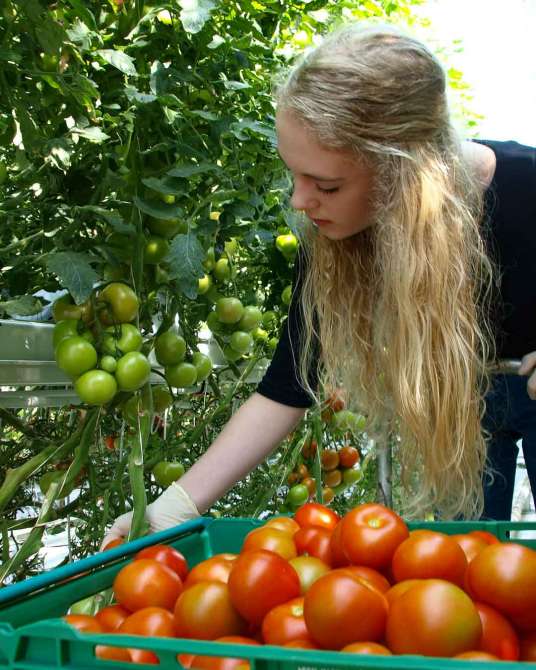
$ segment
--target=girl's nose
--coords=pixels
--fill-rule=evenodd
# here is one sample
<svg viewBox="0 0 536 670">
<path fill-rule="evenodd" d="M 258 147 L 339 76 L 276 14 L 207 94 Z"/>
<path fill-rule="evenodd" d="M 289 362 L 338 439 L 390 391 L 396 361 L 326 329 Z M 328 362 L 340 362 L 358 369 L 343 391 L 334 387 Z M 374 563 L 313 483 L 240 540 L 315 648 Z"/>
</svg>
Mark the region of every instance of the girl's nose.
<svg viewBox="0 0 536 670">
<path fill-rule="evenodd" d="M 319 200 L 309 187 L 299 183 L 296 181 L 294 184 L 293 191 L 290 202 L 291 206 L 295 209 L 300 210 L 313 210 L 319 206 Z"/>
</svg>

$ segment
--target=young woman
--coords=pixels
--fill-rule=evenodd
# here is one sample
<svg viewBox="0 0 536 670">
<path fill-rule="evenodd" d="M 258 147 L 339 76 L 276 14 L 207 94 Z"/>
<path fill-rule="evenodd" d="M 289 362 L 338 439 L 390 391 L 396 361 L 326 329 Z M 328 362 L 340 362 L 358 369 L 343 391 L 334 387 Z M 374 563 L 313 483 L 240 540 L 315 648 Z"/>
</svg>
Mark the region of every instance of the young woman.
<svg viewBox="0 0 536 670">
<path fill-rule="evenodd" d="M 203 457 L 176 483 L 148 507 L 147 518 L 153 530 L 169 527 L 201 513 L 265 458 L 296 425 L 321 388 L 342 386 L 352 404 L 367 414 L 370 427 L 391 422 L 402 436 L 399 454 L 405 483 L 413 491 L 405 512 L 416 514 L 433 509 L 445 517 L 479 515 L 482 509 L 482 480 L 487 450 L 481 425 L 489 379 L 488 364 L 495 359 L 495 333 L 500 357 L 520 357 L 536 349 L 536 262 L 515 266 L 507 253 L 517 244 L 489 206 L 498 186 L 506 192 L 503 175 L 511 174 L 514 162 L 520 181 L 515 187 L 533 200 L 536 173 L 534 151 L 513 143 L 462 143 L 449 119 L 444 68 L 423 44 L 391 27 L 350 26 L 334 33 L 299 62 L 276 90 L 278 149 L 295 182 L 291 205 L 304 213 L 304 227 L 288 321 L 271 365 L 256 392 L 242 405 Z M 495 309 L 499 293 L 506 285 L 513 322 Z M 130 515 L 119 517 L 106 539 L 129 532 Z M 516 304 L 515 285 L 531 279 L 525 305 Z M 531 260 L 536 248 L 536 235 L 530 232 L 523 253 Z M 521 372 L 530 373 L 536 364 L 536 354 L 526 358 Z M 500 272 L 507 273 L 500 287 Z"/>
</svg>

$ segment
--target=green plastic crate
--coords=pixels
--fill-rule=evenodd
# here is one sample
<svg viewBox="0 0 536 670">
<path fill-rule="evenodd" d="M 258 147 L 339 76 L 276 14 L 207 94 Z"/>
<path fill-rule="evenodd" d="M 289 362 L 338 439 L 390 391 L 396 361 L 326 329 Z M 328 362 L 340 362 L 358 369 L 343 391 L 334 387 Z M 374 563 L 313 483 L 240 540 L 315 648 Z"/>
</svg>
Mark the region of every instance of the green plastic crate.
<svg viewBox="0 0 536 670">
<path fill-rule="evenodd" d="M 162 542 L 175 547 L 185 555 L 191 567 L 214 554 L 239 551 L 246 534 L 263 522 L 250 519 L 215 519 L 201 518 L 171 529 L 148 536 L 0 590 L 0 669 L 33 670 L 114 668 L 132 670 L 134 664 L 96 659 L 94 655 L 95 645 L 100 644 L 149 649 L 158 655 L 161 668 L 182 668 L 176 659 L 177 653 L 188 653 L 245 658 L 251 663 L 251 670 L 317 670 L 369 668 L 396 670 L 437 670 L 452 668 L 475 668 L 474 662 L 415 656 L 360 656 L 338 652 L 292 649 L 266 645 L 258 646 L 222 644 L 195 640 L 163 638 L 147 638 L 132 636 L 80 634 L 61 620 L 71 604 L 110 587 L 117 572 L 142 548 Z M 423 522 L 410 524 L 410 529 L 427 528 L 452 534 L 478 529 L 488 530 L 502 540 L 508 540 L 509 531 L 529 530 L 536 531 L 536 523 L 478 522 Z M 501 670 L 519 669 L 521 664 L 502 661 Z M 479 663 L 478 670 L 496 670 L 496 663 Z M 536 548 L 536 540 L 515 540 L 520 543 Z"/>
</svg>

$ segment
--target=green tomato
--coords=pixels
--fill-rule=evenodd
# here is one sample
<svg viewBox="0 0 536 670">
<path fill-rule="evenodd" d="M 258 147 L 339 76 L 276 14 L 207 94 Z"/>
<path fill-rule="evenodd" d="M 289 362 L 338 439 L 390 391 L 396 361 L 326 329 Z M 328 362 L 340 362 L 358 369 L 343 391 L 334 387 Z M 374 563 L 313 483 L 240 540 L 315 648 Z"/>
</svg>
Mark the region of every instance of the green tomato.
<svg viewBox="0 0 536 670">
<path fill-rule="evenodd" d="M 126 354 L 118 360 L 115 375 L 120 390 L 127 391 L 134 391 L 142 387 L 149 379 L 151 371 L 150 364 L 146 356 L 139 352 L 134 351 Z"/>
<path fill-rule="evenodd" d="M 179 479 L 184 475 L 185 469 L 182 463 L 178 462 L 160 461 L 154 467 L 152 471 L 155 480 L 162 488 L 166 488 Z"/>
<path fill-rule="evenodd" d="M 46 472 L 39 478 L 39 486 L 43 495 L 47 494 L 48 490 L 53 483 L 60 483 L 65 479 L 66 471 L 64 470 L 55 470 Z M 59 491 L 58 495 L 59 499 L 67 496 L 75 489 L 75 483 L 71 482 L 70 484 L 65 483 Z"/>
<path fill-rule="evenodd" d="M 227 283 L 231 277 L 231 270 L 228 258 L 220 258 L 216 263 L 212 271 L 212 273 L 216 281 L 221 284 Z"/>
<path fill-rule="evenodd" d="M 247 353 L 251 350 L 253 343 L 253 339 L 250 333 L 243 331 L 235 331 L 230 338 L 229 344 L 231 348 L 242 355 Z"/>
<path fill-rule="evenodd" d="M 186 343 L 183 337 L 173 331 L 169 330 L 156 337 L 155 346 L 155 354 L 158 362 L 163 366 L 175 365 L 183 361 L 186 351 Z"/>
<path fill-rule="evenodd" d="M 124 323 L 128 323 L 134 320 L 138 313 L 139 302 L 135 292 L 128 285 L 118 282 L 112 282 L 105 287 L 98 295 L 98 302 L 105 307 L 99 313 L 100 320 L 106 325 L 110 325 Z"/>
<path fill-rule="evenodd" d="M 287 285 L 289 286 L 286 286 L 281 295 L 281 299 L 283 303 L 287 306 L 289 306 L 291 302 L 292 294 L 292 285 Z"/>
<path fill-rule="evenodd" d="M 56 323 L 53 330 L 53 348 L 55 349 L 62 340 L 72 337 L 78 336 L 78 331 L 79 319 L 65 319 Z"/>
<path fill-rule="evenodd" d="M 366 420 L 364 416 L 355 413 L 346 409 L 345 409 L 335 412 L 332 418 L 332 424 L 335 429 L 344 432 L 349 431 L 355 433 L 361 432 L 366 427 Z"/>
<path fill-rule="evenodd" d="M 267 331 L 262 328 L 258 327 L 252 331 L 252 335 L 254 340 L 260 342 L 267 342 L 269 337 L 269 335 Z"/>
<path fill-rule="evenodd" d="M 208 292 L 212 285 L 212 279 L 210 275 L 205 274 L 203 277 L 198 280 L 198 295 L 204 295 Z"/>
<path fill-rule="evenodd" d="M 224 248 L 225 252 L 228 256 L 228 257 L 232 258 L 236 252 L 238 248 L 238 243 L 235 237 L 230 239 L 224 243 Z"/>
<path fill-rule="evenodd" d="M 363 475 L 361 469 L 348 468 L 343 470 L 343 482 L 346 486 L 350 486 L 358 482 L 362 479 Z"/>
<path fill-rule="evenodd" d="M 151 217 L 147 219 L 147 226 L 150 232 L 154 235 L 160 236 L 164 238 L 171 238 L 178 234 L 184 234 L 188 232 L 188 224 L 185 222 L 175 218 L 165 220 Z"/>
<path fill-rule="evenodd" d="M 113 356 L 109 355 L 105 355 L 101 357 L 99 364 L 99 368 L 109 373 L 114 373 L 117 367 L 117 360 Z"/>
<path fill-rule="evenodd" d="M 161 262 L 168 254 L 170 247 L 169 242 L 163 237 L 152 235 L 147 239 L 144 251 L 144 264 L 155 265 Z"/>
<path fill-rule="evenodd" d="M 286 502 L 289 505 L 293 508 L 298 507 L 306 503 L 309 497 L 309 492 L 307 488 L 304 484 L 297 484 L 291 487 L 287 495 Z"/>
<path fill-rule="evenodd" d="M 211 247 L 207 250 L 207 254 L 205 259 L 203 263 L 204 269 L 208 272 L 212 271 L 215 266 L 216 261 L 215 258 L 215 251 L 213 247 Z"/>
<path fill-rule="evenodd" d="M 213 368 L 212 359 L 211 361 L 210 357 L 198 351 L 193 353 L 192 360 L 197 372 L 197 382 L 201 382 L 208 378 Z"/>
<path fill-rule="evenodd" d="M 258 306 L 249 305 L 244 308 L 244 312 L 238 324 L 239 330 L 247 331 L 251 331 L 257 328 L 260 324 L 262 320 L 262 313 Z"/>
<path fill-rule="evenodd" d="M 56 323 L 65 320 L 82 320 L 87 323 L 92 320 L 92 309 L 90 301 L 86 301 L 78 305 L 75 304 L 70 295 L 65 295 L 55 301 L 52 306 L 52 315 Z"/>
<path fill-rule="evenodd" d="M 175 195 L 171 194 L 169 194 L 159 193 L 158 196 L 161 201 L 167 204 L 174 204 L 176 200 L 176 199 Z"/>
<path fill-rule="evenodd" d="M 273 311 L 269 310 L 263 313 L 262 320 L 262 326 L 268 330 L 274 329 L 277 325 L 277 314 Z"/>
<path fill-rule="evenodd" d="M 129 323 L 111 326 L 106 329 L 103 340 L 103 351 L 108 354 L 113 355 L 119 355 L 134 351 L 139 351 L 143 343 L 143 339 L 141 334 L 137 327 Z"/>
<path fill-rule="evenodd" d="M 165 284 L 168 284 L 170 280 L 170 276 L 167 270 L 166 270 L 159 265 L 156 265 L 155 270 L 155 281 L 158 286 Z"/>
<path fill-rule="evenodd" d="M 160 385 L 152 388 L 152 392 L 153 406 L 155 413 L 159 414 L 163 412 L 172 405 L 173 399 L 172 395 L 167 387 L 168 386 Z"/>
<path fill-rule="evenodd" d="M 157 20 L 161 23 L 165 25 L 172 25 L 172 19 L 171 15 L 169 11 L 164 9 L 164 10 L 159 11 L 157 14 Z"/>
<path fill-rule="evenodd" d="M 216 313 L 218 318 L 222 323 L 229 324 L 234 324 L 239 322 L 244 313 L 244 307 L 238 298 L 230 297 L 220 298 L 216 304 Z"/>
<path fill-rule="evenodd" d="M 223 352 L 226 359 L 231 362 L 235 362 L 242 358 L 242 354 L 233 349 L 230 345 L 226 345 L 223 349 Z"/>
<path fill-rule="evenodd" d="M 186 362 L 182 362 L 177 365 L 173 365 L 165 368 L 165 376 L 168 383 L 175 388 L 185 388 L 193 386 L 197 380 L 197 371 L 195 365 Z"/>
<path fill-rule="evenodd" d="M 0 162 L 0 185 L 4 184 L 7 178 L 8 172 L 7 174 L 7 169 L 6 165 L 2 162 Z"/>
<path fill-rule="evenodd" d="M 117 392 L 117 382 L 113 375 L 103 370 L 90 370 L 79 377 L 75 383 L 75 391 L 84 403 L 92 405 L 103 405 L 111 401 Z"/>
<path fill-rule="evenodd" d="M 290 260 L 293 259 L 296 253 L 298 244 L 298 240 L 294 234 L 290 233 L 291 234 L 286 234 L 277 236 L 275 241 L 277 249 L 282 253 L 284 257 Z"/>
<path fill-rule="evenodd" d="M 268 340 L 267 345 L 270 351 L 274 351 L 277 347 L 279 340 L 277 337 L 273 337 Z"/>
<path fill-rule="evenodd" d="M 82 337 L 78 336 L 74 336 L 62 340 L 58 345 L 55 351 L 55 356 L 59 367 L 70 376 L 75 378 L 96 366 L 98 357 L 95 349 L 92 344 Z"/>
</svg>

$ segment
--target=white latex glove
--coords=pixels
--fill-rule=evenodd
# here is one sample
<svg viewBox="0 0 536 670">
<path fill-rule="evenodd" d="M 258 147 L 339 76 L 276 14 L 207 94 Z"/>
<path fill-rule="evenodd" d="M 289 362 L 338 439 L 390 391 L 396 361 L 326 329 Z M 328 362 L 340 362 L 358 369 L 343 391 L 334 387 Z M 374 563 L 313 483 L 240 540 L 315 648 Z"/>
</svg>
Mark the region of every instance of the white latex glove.
<svg viewBox="0 0 536 670">
<path fill-rule="evenodd" d="M 174 482 L 152 503 L 147 505 L 145 517 L 150 527 L 149 532 L 157 532 L 180 524 L 200 516 L 199 511 L 189 495 L 178 483 Z M 101 549 L 114 539 L 127 537 L 130 529 L 133 512 L 129 512 L 118 517 L 106 535 L 101 545 Z"/>
</svg>

